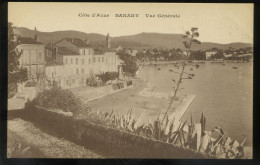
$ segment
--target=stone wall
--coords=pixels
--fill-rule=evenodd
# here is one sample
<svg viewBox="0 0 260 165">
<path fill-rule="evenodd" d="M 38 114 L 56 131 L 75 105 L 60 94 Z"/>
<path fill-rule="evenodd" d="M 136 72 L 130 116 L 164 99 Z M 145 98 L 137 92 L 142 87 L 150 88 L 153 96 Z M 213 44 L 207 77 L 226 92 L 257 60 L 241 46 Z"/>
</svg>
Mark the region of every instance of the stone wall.
<svg viewBox="0 0 260 165">
<path fill-rule="evenodd" d="M 215 158 L 207 154 L 200 153 L 196 151 L 180 147 L 167 143 L 147 138 L 115 129 L 106 126 L 98 123 L 94 120 L 90 118 L 89 120 L 82 120 L 76 119 L 52 112 L 46 110 L 38 107 L 30 112 L 27 112 L 34 118 L 32 121 L 36 122 L 35 125 L 39 125 L 45 129 L 47 128 L 49 134 L 50 133 L 68 140 L 80 145 L 84 146 L 94 152 L 108 158 L 193 158 L 198 159 Z M 43 122 L 46 126 L 42 126 Z"/>
</svg>

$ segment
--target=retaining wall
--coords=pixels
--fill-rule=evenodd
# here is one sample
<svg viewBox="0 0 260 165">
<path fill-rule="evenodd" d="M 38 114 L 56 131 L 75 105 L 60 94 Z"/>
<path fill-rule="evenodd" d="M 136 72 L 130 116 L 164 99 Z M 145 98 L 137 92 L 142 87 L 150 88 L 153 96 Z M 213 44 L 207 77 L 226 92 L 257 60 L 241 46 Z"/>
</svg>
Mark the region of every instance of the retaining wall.
<svg viewBox="0 0 260 165">
<path fill-rule="evenodd" d="M 30 114 L 30 118 L 27 118 L 27 120 L 31 120 L 35 125 L 49 133 L 54 135 L 71 141 L 77 144 L 84 146 L 92 151 L 109 158 L 175 158 L 193 158 L 197 159 L 214 158 L 210 155 L 202 153 L 192 150 L 180 147 L 167 143 L 151 139 L 146 138 L 141 136 L 111 128 L 93 121 L 80 120 L 45 110 L 46 109 L 38 107 L 32 110 L 27 110 L 28 114 Z"/>
</svg>

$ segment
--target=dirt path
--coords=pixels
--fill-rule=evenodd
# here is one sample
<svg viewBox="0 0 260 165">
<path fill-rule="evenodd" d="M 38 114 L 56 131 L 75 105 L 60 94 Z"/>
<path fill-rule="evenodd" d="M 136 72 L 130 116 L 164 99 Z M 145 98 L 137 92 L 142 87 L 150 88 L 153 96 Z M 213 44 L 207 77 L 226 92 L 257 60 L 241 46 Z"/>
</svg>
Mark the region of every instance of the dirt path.
<svg viewBox="0 0 260 165">
<path fill-rule="evenodd" d="M 100 158 L 102 157 L 84 148 L 66 140 L 55 137 L 47 134 L 43 132 L 37 128 L 31 123 L 18 118 L 17 119 L 9 120 L 8 123 L 8 147 L 7 156 L 12 158 L 16 157 L 39 158 Z"/>
</svg>

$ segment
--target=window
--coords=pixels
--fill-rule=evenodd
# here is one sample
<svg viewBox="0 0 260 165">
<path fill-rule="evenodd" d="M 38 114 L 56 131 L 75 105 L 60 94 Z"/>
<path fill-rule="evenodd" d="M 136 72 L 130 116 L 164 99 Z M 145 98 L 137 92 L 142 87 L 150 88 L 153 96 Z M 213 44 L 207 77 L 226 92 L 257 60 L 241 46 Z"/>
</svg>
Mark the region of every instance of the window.
<svg viewBox="0 0 260 165">
<path fill-rule="evenodd" d="M 66 57 L 65 61 L 65 64 L 68 64 L 68 59 Z"/>
<path fill-rule="evenodd" d="M 76 68 L 76 74 L 79 74 L 79 70 L 80 69 Z"/>
<path fill-rule="evenodd" d="M 81 73 L 84 73 L 84 69 L 81 69 Z"/>
<path fill-rule="evenodd" d="M 102 57 L 102 62 L 104 62 L 104 57 Z"/>
<path fill-rule="evenodd" d="M 84 64 L 84 59 L 82 59 L 82 64 Z"/>
<path fill-rule="evenodd" d="M 89 64 L 91 64 L 91 59 L 89 58 L 88 62 L 89 60 Z"/>
<path fill-rule="evenodd" d="M 73 58 L 71 58 L 71 64 L 73 64 Z"/>
<path fill-rule="evenodd" d="M 74 85 L 75 82 L 75 79 L 72 80 Z"/>
<path fill-rule="evenodd" d="M 35 63 L 36 61 L 36 51 L 31 51 L 31 63 Z"/>
<path fill-rule="evenodd" d="M 69 81 L 67 80 L 66 79 L 66 84 L 69 85 Z"/>
<path fill-rule="evenodd" d="M 40 50 L 38 53 L 38 58 L 41 62 L 42 58 L 42 52 Z"/>
<path fill-rule="evenodd" d="M 29 63 L 29 58 L 28 51 L 23 51 L 23 58 L 22 63 L 27 64 Z"/>
<path fill-rule="evenodd" d="M 98 62 L 100 62 L 100 57 L 98 57 Z"/>
<path fill-rule="evenodd" d="M 83 55 L 87 54 L 86 53 L 84 48 L 83 51 Z"/>
<path fill-rule="evenodd" d="M 95 63 L 95 57 L 93 57 L 93 63 Z"/>
<path fill-rule="evenodd" d="M 76 64 L 78 64 L 78 58 L 76 58 Z"/>
<path fill-rule="evenodd" d="M 91 55 L 91 49 L 89 49 L 89 55 Z"/>
<path fill-rule="evenodd" d="M 106 57 L 106 63 L 108 63 L 108 59 Z"/>
</svg>

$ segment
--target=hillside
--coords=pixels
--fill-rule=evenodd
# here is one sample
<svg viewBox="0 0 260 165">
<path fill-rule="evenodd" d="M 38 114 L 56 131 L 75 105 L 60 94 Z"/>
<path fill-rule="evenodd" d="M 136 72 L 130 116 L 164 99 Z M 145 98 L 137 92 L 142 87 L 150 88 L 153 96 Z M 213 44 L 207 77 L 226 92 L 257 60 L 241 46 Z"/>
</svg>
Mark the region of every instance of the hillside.
<svg viewBox="0 0 260 165">
<path fill-rule="evenodd" d="M 93 33 L 89 34 L 82 32 L 70 30 L 68 31 L 64 31 L 46 32 L 42 32 L 38 31 L 38 35 L 42 43 L 47 43 L 52 41 L 56 41 L 55 42 L 63 38 L 72 38 L 89 39 L 90 41 L 94 41 L 105 40 L 105 36 L 100 34 L 97 34 Z M 21 35 L 21 36 L 28 37 L 33 37 L 35 33 L 34 30 L 31 30 L 27 28 L 21 27 L 20 28 L 16 28 L 16 30 L 18 30 Z"/>
<path fill-rule="evenodd" d="M 112 43 L 113 47 L 119 46 L 123 47 L 140 48 L 148 48 L 146 47 L 155 48 L 179 48 L 183 49 L 183 41 L 182 34 L 173 34 L 153 33 L 140 33 L 140 34 L 124 36 L 116 37 L 112 37 Z M 90 42 L 90 44 L 105 44 L 106 36 L 100 34 L 94 33 L 87 33 L 70 30 L 66 31 L 44 32 L 37 32 L 41 42 L 46 44 L 47 43 L 53 41 L 55 42 L 63 38 L 73 38 L 88 39 Z M 208 42 L 202 42 L 202 44 L 194 46 L 194 49 L 209 49 L 214 47 L 222 49 L 228 49 L 229 47 L 236 48 L 252 47 L 252 44 L 246 43 L 242 43 L 236 42 L 238 43 L 223 44 Z M 34 31 L 27 28 L 21 27 L 17 28 L 16 26 L 15 30 L 23 36 L 26 37 L 34 37 Z"/>
</svg>

